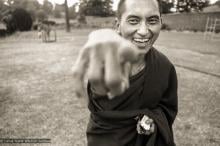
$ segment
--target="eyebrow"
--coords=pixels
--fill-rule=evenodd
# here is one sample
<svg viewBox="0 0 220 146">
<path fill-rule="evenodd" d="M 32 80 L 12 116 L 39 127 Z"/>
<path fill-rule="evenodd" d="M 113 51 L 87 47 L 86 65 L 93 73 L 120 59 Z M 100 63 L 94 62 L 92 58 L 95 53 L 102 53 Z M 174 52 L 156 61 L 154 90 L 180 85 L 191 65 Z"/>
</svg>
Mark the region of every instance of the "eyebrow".
<svg viewBox="0 0 220 146">
<path fill-rule="evenodd" d="M 153 18 L 160 19 L 160 17 L 158 15 L 154 15 L 147 18 L 148 19 L 152 19 Z M 139 19 L 141 17 L 134 15 L 128 15 L 127 19 L 128 18 L 138 18 Z"/>
<path fill-rule="evenodd" d="M 128 18 L 132 18 L 130 17 L 137 18 L 141 18 L 135 15 L 128 15 L 127 19 Z"/>
<path fill-rule="evenodd" d="M 155 19 L 159 19 L 161 18 L 157 15 L 152 15 L 154 16 L 151 16 L 147 19 L 157 18 Z"/>
</svg>

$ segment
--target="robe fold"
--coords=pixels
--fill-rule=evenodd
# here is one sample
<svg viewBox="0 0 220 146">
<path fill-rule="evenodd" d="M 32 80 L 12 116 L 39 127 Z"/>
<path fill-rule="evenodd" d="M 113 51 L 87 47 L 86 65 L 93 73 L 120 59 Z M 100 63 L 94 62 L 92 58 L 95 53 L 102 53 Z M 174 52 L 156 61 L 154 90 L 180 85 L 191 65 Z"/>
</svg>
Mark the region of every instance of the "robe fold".
<svg viewBox="0 0 220 146">
<path fill-rule="evenodd" d="M 177 86 L 177 78 L 175 69 L 172 63 L 161 53 L 152 47 L 145 57 L 146 65 L 144 69 L 134 76 L 130 77 L 130 87 L 122 95 L 118 96 L 111 100 L 104 96 L 97 95 L 91 91 L 89 83 L 87 89 L 89 98 L 89 102 L 88 106 L 91 113 L 87 129 L 87 136 L 88 146 L 175 146 L 173 135 L 172 126 L 176 116 L 178 107 Z M 151 118 L 152 118 L 156 126 L 154 133 L 150 135 L 142 135 L 138 134 L 136 129 L 137 123 L 137 119 L 143 116 L 146 115 Z"/>
</svg>

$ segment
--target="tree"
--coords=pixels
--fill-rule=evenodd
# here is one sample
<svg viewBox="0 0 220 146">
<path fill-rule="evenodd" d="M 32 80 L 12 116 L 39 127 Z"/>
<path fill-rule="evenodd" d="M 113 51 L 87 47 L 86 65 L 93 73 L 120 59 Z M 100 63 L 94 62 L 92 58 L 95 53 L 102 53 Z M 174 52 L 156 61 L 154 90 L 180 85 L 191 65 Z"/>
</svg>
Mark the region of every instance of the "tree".
<svg viewBox="0 0 220 146">
<path fill-rule="evenodd" d="M 53 14 L 55 18 L 61 18 L 62 16 L 62 14 L 65 10 L 63 3 L 62 5 L 56 4 L 55 5 L 53 10 Z"/>
<path fill-rule="evenodd" d="M 26 10 L 29 14 L 31 14 L 32 19 L 35 20 L 36 14 L 36 13 L 39 9 L 40 8 L 40 4 L 35 0 L 1 0 L 0 3 L 1 1 L 0 6 L 0 13 L 3 13 L 10 10 L 11 11 L 12 11 L 18 8 Z M 3 7 L 6 7 L 7 6 L 7 10 L 3 8 L 2 8 L 1 4 L 3 4 Z M 7 4 L 7 5 L 4 5 L 4 1 Z"/>
<path fill-rule="evenodd" d="M 70 19 L 75 19 L 77 17 L 76 8 L 77 4 L 75 4 L 71 7 L 69 7 L 69 15 Z"/>
<path fill-rule="evenodd" d="M 40 4 L 35 0 L 28 0 L 26 6 L 27 7 L 23 9 L 27 10 L 30 14 L 31 16 L 33 21 L 37 20 L 36 19 L 36 16 L 38 11 L 40 8 Z"/>
<path fill-rule="evenodd" d="M 13 16 L 11 12 L 9 13 L 8 14 L 3 16 L 2 21 L 6 26 L 7 32 L 7 33 L 11 33 L 10 34 L 16 31 L 17 30 L 15 20 L 14 21 Z"/>
<path fill-rule="evenodd" d="M 26 10 L 19 8 L 14 10 L 12 14 L 14 19 L 15 19 L 16 27 L 17 25 L 17 30 L 22 31 L 27 31 L 31 29 L 33 22 L 31 16 Z"/>
<path fill-rule="evenodd" d="M 40 21 L 40 22 L 45 20 L 48 19 L 48 15 L 47 14 L 43 9 L 39 9 L 36 13 L 37 20 Z"/>
<path fill-rule="evenodd" d="M 86 24 L 86 19 L 85 14 L 86 16 L 86 11 L 88 3 L 88 1 L 86 0 L 80 0 L 79 5 L 79 10 L 78 14 L 77 19 L 79 23 Z"/>
<path fill-rule="evenodd" d="M 70 28 L 69 17 L 69 12 L 68 7 L 67 0 L 65 0 L 65 4 L 64 2 L 65 8 L 65 13 L 66 27 L 66 31 L 69 32 L 70 32 Z"/>
<path fill-rule="evenodd" d="M 216 1 L 218 2 L 215 2 L 215 5 L 218 5 L 220 8 L 220 0 Z"/>
<path fill-rule="evenodd" d="M 54 17 L 57 18 L 61 18 L 61 11 L 59 9 L 58 10 L 56 6 L 53 12 Z"/>
<path fill-rule="evenodd" d="M 195 11 L 197 12 L 202 11 L 203 8 L 207 6 L 208 6 L 209 2 L 209 0 L 178 0 L 177 4 L 177 8 L 179 12 L 195 12 Z"/>
<path fill-rule="evenodd" d="M 9 8 L 5 5 L 4 6 L 4 2 L 1 0 L 0 1 L 0 21 L 4 15 L 5 11 Z"/>
<path fill-rule="evenodd" d="M 162 14 L 171 13 L 171 8 L 174 7 L 174 3 L 167 0 L 162 0 L 161 3 L 161 12 L 164 13 Z"/>
<path fill-rule="evenodd" d="M 86 11 L 86 15 L 97 16 L 110 16 L 114 14 L 112 8 L 112 4 L 113 4 L 112 0 L 89 0 L 87 4 Z"/>
<path fill-rule="evenodd" d="M 5 9 L 5 6 L 3 1 L 1 0 L 0 1 L 0 15 L 3 9 Z"/>
<path fill-rule="evenodd" d="M 42 8 L 44 11 L 45 12 L 48 14 L 51 14 L 53 10 L 53 6 L 52 3 L 47 0 L 44 0 L 42 7 Z"/>
<path fill-rule="evenodd" d="M 7 30 L 10 34 L 11 33 L 15 32 L 16 30 L 23 31 L 27 31 L 31 29 L 33 22 L 31 17 L 29 13 L 25 10 L 21 8 L 16 8 L 16 9 L 12 11 L 8 11 L 10 12 L 8 13 L 3 17 L 3 22 L 6 24 Z"/>
<path fill-rule="evenodd" d="M 5 4 L 6 2 L 8 6 L 15 9 L 15 8 L 19 8 L 26 9 L 27 7 L 28 0 L 5 0 Z"/>
</svg>

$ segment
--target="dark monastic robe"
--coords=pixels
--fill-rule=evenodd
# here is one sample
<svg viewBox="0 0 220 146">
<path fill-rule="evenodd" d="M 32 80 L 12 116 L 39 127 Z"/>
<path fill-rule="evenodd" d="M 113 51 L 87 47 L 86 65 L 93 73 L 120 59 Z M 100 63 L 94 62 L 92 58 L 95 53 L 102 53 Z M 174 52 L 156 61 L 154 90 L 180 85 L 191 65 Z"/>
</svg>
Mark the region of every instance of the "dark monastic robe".
<svg viewBox="0 0 220 146">
<path fill-rule="evenodd" d="M 146 64 L 145 68 L 137 74 L 130 78 L 130 87 L 121 95 L 110 100 L 106 97 L 100 97 L 94 94 L 90 89 L 90 84 L 88 84 L 88 88 L 90 117 L 87 129 L 87 134 L 88 146 L 175 146 L 173 135 L 172 126 L 177 113 L 177 78 L 175 69 L 171 62 L 161 53 L 153 48 L 145 55 Z M 156 126 L 154 133 L 150 135 L 138 135 L 136 128 L 138 117 L 142 117 L 144 114 L 153 119 Z"/>
</svg>

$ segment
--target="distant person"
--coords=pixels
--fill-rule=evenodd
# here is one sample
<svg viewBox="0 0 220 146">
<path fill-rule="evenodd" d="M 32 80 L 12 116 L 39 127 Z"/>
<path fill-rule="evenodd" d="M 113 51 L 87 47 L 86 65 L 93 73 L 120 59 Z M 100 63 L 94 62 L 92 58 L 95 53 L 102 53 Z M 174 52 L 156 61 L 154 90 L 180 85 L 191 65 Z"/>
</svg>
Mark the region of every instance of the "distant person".
<svg viewBox="0 0 220 146">
<path fill-rule="evenodd" d="M 54 23 L 56 22 L 52 21 L 45 20 L 41 22 L 38 24 L 38 37 L 43 39 L 41 40 L 44 42 L 48 42 L 52 41 L 51 39 L 51 33 L 53 30 L 54 34 L 54 39 L 53 41 L 56 41 L 56 33 L 54 28 L 52 27 L 56 24 Z"/>
<path fill-rule="evenodd" d="M 48 42 L 50 39 L 50 35 L 51 29 L 49 24 L 41 22 L 38 26 L 38 37 L 43 39 L 41 40 L 44 42 Z"/>
<path fill-rule="evenodd" d="M 156 41 L 160 33 L 162 21 L 161 22 L 160 5 L 159 0 L 120 0 L 118 7 L 117 26 L 117 30 L 103 29 L 94 31 L 89 35 L 88 40 L 82 49 L 77 59 L 74 69 L 74 78 L 76 86 L 76 90 L 77 96 L 84 96 L 83 84 L 85 74 L 88 73 L 88 86 L 87 88 L 89 101 L 88 106 L 91 113 L 87 129 L 87 136 L 88 146 L 175 146 L 173 134 L 172 126 L 176 116 L 178 108 L 177 104 L 178 100 L 177 93 L 177 75 L 173 64 L 160 52 L 153 47 L 154 42 Z"/>
</svg>

